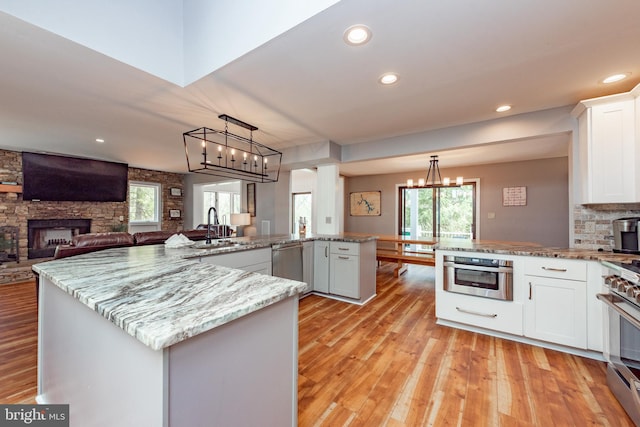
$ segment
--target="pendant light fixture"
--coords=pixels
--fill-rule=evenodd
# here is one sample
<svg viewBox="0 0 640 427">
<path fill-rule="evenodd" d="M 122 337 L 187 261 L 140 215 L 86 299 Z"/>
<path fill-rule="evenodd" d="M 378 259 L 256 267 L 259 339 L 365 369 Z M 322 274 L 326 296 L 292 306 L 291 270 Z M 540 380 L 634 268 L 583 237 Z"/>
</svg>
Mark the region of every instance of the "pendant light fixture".
<svg viewBox="0 0 640 427">
<path fill-rule="evenodd" d="M 417 187 L 423 187 L 427 186 L 432 187 L 451 187 L 451 181 L 449 177 L 442 178 L 440 173 L 438 155 L 431 155 L 431 160 L 430 160 L 426 178 L 418 178 Z M 456 177 L 455 186 L 461 186 L 464 182 L 464 178 L 461 176 Z M 409 189 L 414 187 L 414 179 L 408 179 L 406 184 Z"/>
<path fill-rule="evenodd" d="M 183 139 L 189 172 L 205 174 L 254 182 L 278 182 L 282 153 L 257 142 L 253 140 L 253 134 L 258 128 L 252 125 L 227 115 L 223 114 L 217 117 L 225 121 L 224 131 L 204 127 L 183 133 Z M 230 132 L 228 128 L 229 123 L 248 130 L 249 138 Z"/>
</svg>

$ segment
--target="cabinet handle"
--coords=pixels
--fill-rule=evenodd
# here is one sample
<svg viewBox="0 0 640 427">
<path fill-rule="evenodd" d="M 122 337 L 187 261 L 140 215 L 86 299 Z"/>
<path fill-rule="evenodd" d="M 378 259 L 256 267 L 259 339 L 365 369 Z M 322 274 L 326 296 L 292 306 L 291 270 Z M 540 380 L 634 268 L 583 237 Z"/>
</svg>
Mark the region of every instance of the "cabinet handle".
<svg viewBox="0 0 640 427">
<path fill-rule="evenodd" d="M 542 269 L 547 271 L 558 272 L 567 272 L 567 269 L 557 268 L 555 268 L 545 267 L 543 265 Z"/>
<path fill-rule="evenodd" d="M 339 247 L 338 250 L 344 251 L 348 251 L 349 249 L 350 248 L 345 248 Z"/>
<path fill-rule="evenodd" d="M 496 314 L 482 313 L 474 311 L 463 309 L 459 307 L 455 307 L 457 311 L 464 313 L 478 316 L 491 318 L 495 318 L 499 315 Z"/>
<path fill-rule="evenodd" d="M 339 256 L 338 257 L 340 259 L 347 260 L 351 259 L 349 257 Z"/>
<path fill-rule="evenodd" d="M 325 256 L 327 259 L 328 255 L 328 246 L 325 246 L 324 250 L 325 252 Z"/>
<path fill-rule="evenodd" d="M 529 300 L 532 300 L 532 284 L 533 283 L 529 282 Z"/>
</svg>

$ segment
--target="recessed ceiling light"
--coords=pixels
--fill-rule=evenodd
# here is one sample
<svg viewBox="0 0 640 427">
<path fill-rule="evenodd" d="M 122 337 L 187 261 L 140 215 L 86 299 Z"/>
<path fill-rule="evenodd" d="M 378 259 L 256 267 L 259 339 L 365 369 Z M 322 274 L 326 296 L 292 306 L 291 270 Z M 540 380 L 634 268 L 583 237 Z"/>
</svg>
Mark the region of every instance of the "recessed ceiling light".
<svg viewBox="0 0 640 427">
<path fill-rule="evenodd" d="M 628 77 L 629 73 L 617 73 L 619 74 L 614 74 L 607 77 L 602 80 L 603 83 L 607 84 L 617 82 L 624 79 Z"/>
<path fill-rule="evenodd" d="M 353 25 L 345 30 L 343 38 L 346 43 L 350 45 L 362 45 L 366 43 L 371 39 L 372 35 L 371 30 L 367 26 L 363 25 Z"/>
<path fill-rule="evenodd" d="M 390 85 L 395 83 L 398 81 L 399 77 L 396 73 L 390 72 L 391 73 L 386 73 L 382 75 L 379 79 L 379 82 L 384 85 Z"/>
<path fill-rule="evenodd" d="M 502 105 L 496 108 L 496 112 L 505 112 L 511 109 L 512 108 L 511 105 Z"/>
<path fill-rule="evenodd" d="M 105 140 L 101 138 L 97 138 L 94 140 L 98 143 L 104 143 L 105 141 Z"/>
</svg>

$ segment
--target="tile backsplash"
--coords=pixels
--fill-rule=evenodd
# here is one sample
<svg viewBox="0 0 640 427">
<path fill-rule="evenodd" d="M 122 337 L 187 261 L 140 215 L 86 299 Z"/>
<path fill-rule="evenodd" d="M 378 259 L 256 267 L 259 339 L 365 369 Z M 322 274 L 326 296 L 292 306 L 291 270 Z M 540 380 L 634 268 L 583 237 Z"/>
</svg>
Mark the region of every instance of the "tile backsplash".
<svg viewBox="0 0 640 427">
<path fill-rule="evenodd" d="M 596 205 L 576 205 L 573 212 L 574 220 L 574 247 L 580 249 L 585 249 L 596 250 L 600 249 L 607 250 L 612 250 L 614 246 L 612 221 L 619 218 L 640 216 L 640 204 L 600 204 Z"/>
</svg>

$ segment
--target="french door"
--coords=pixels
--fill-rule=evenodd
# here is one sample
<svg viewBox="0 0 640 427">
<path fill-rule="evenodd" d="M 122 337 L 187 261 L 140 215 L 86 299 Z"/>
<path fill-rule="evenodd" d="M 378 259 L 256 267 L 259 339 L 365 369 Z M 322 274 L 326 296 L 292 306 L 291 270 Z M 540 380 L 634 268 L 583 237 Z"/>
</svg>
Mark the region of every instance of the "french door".
<svg viewBox="0 0 640 427">
<path fill-rule="evenodd" d="M 475 215 L 476 195 L 476 183 L 466 183 L 461 186 L 439 187 L 414 187 L 410 188 L 405 186 L 399 188 L 399 235 L 406 235 L 415 238 L 425 238 L 436 237 L 474 239 L 476 232 L 476 219 Z"/>
</svg>

